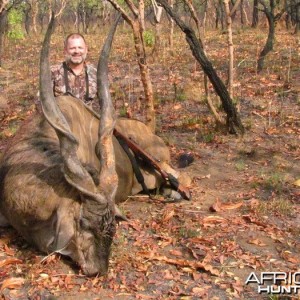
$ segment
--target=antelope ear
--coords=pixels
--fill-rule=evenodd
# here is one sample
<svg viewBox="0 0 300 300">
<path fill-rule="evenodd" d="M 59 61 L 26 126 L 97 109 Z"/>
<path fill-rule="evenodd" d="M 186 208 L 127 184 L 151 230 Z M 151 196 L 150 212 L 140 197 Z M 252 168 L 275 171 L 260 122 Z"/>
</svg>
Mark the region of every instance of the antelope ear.
<svg viewBox="0 0 300 300">
<path fill-rule="evenodd" d="M 115 218 L 117 222 L 125 221 L 128 222 L 129 220 L 124 216 L 116 205 L 115 206 Z"/>
</svg>

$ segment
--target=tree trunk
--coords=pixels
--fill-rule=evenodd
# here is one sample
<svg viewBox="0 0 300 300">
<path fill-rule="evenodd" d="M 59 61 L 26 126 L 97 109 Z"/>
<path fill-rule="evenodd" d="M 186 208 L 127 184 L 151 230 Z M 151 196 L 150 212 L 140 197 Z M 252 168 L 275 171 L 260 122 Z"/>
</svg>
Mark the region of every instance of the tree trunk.
<svg viewBox="0 0 300 300">
<path fill-rule="evenodd" d="M 240 5 L 240 10 L 241 22 L 242 26 L 250 24 L 249 23 L 248 17 L 245 9 L 245 4 L 244 0 L 239 1 L 241 2 Z"/>
<path fill-rule="evenodd" d="M 206 99 L 207 104 L 215 119 L 218 125 L 224 125 L 221 118 L 219 114 L 214 106 L 210 96 L 208 85 L 208 81 L 207 76 L 204 72 L 204 87 Z M 197 27 L 198 35 L 199 42 L 204 53 L 205 53 L 205 48 L 204 37 L 202 36 L 201 29 L 200 21 L 199 20 L 196 12 L 194 8 L 193 3 L 188 0 L 184 0 L 189 9 L 193 20 L 195 21 Z"/>
<path fill-rule="evenodd" d="M 161 49 L 161 20 L 163 8 L 158 6 L 157 5 L 155 1 L 153 1 L 152 4 L 154 13 L 155 25 L 155 41 L 153 49 L 151 54 L 153 57 L 153 59 L 155 59 Z"/>
<path fill-rule="evenodd" d="M 80 10 L 78 6 L 76 11 L 77 17 L 77 25 L 76 29 L 79 34 L 80 30 Z"/>
<path fill-rule="evenodd" d="M 150 128 L 152 132 L 155 132 L 156 123 L 156 119 L 154 107 L 153 90 L 151 81 L 150 76 L 150 71 L 147 63 L 145 47 L 144 46 L 143 32 L 144 14 L 143 10 L 144 8 L 144 4 L 143 0 L 139 0 L 139 10 L 135 7 L 133 2 L 129 0 L 126 0 L 126 4 L 134 15 L 134 19 L 130 17 L 128 13 L 114 0 L 108 0 L 113 6 L 117 10 L 121 13 L 125 21 L 131 26 L 133 30 L 134 42 L 138 63 L 140 69 L 141 77 L 145 95 L 146 109 L 146 125 Z"/>
<path fill-rule="evenodd" d="M 0 67 L 2 67 L 2 59 L 4 43 L 4 38 L 7 22 L 7 12 L 5 9 L 0 12 Z"/>
<path fill-rule="evenodd" d="M 196 12 L 193 6 L 193 3 L 189 0 L 184 0 L 185 3 L 188 7 L 190 11 L 192 19 L 193 19 L 196 24 L 197 29 L 199 38 L 199 40 L 202 46 L 202 38 L 201 29 L 201 25 Z"/>
<path fill-rule="evenodd" d="M 87 34 L 86 19 L 86 14 L 85 7 L 82 8 L 82 14 L 81 12 L 82 18 L 82 32 L 85 34 Z"/>
<path fill-rule="evenodd" d="M 144 14 L 145 9 L 144 0 L 139 0 L 139 17 L 138 15 L 139 23 L 139 29 L 142 35 L 145 30 L 145 20 L 144 16 L 145 12 Z M 143 43 L 143 38 L 142 41 Z"/>
<path fill-rule="evenodd" d="M 228 2 L 229 10 L 232 10 L 232 11 L 231 16 L 232 22 L 234 22 L 236 17 L 236 9 L 233 10 L 231 9 L 236 6 L 236 2 L 240 0 L 234 0 L 236 1 L 232 0 L 230 1 L 228 0 Z M 224 5 L 225 15 L 227 15 L 225 5 Z M 224 0 L 222 2 L 224 3 Z M 231 6 L 230 4 L 231 2 Z"/>
<path fill-rule="evenodd" d="M 31 3 L 31 12 L 32 26 L 34 33 L 37 34 L 37 23 L 38 7 L 38 1 L 36 0 L 31 0 L 30 5 Z"/>
<path fill-rule="evenodd" d="M 149 128 L 155 133 L 156 122 L 154 106 L 153 91 L 148 65 L 146 59 L 146 55 L 145 50 L 143 46 L 142 35 L 140 31 L 140 27 L 138 22 L 134 22 L 132 28 L 133 28 L 134 42 L 138 61 L 139 69 L 140 67 L 141 78 L 145 94 L 146 107 L 145 112 L 146 110 L 146 123 Z"/>
<path fill-rule="evenodd" d="M 25 30 L 27 35 L 31 34 L 30 33 L 30 9 L 26 8 L 28 9 L 24 9 L 24 17 L 25 15 L 24 22 Z"/>
<path fill-rule="evenodd" d="M 170 20 L 170 24 L 169 39 L 168 38 L 169 42 L 169 46 L 171 50 L 173 50 L 174 44 L 173 35 L 174 37 L 174 21 L 171 17 Z M 172 9 L 174 5 L 174 0 L 169 0 L 170 6 Z"/>
<path fill-rule="evenodd" d="M 74 27 L 75 29 L 76 27 L 77 32 L 79 32 L 78 29 L 78 17 L 77 8 L 76 11 L 74 13 L 75 20 L 73 25 Z"/>
<path fill-rule="evenodd" d="M 285 20 L 285 25 L 287 30 L 289 30 L 291 26 L 291 18 L 290 11 L 288 3 L 288 0 L 284 0 L 284 6 L 286 11 Z"/>
<path fill-rule="evenodd" d="M 253 5 L 252 23 L 251 27 L 254 28 L 256 28 L 258 24 L 259 19 L 258 16 L 258 0 L 254 0 Z"/>
<path fill-rule="evenodd" d="M 188 26 L 180 20 L 179 16 L 175 13 L 165 0 L 157 0 L 165 9 L 169 15 L 170 15 L 185 34 L 191 49 L 194 56 L 200 64 L 204 71 L 207 75 L 211 82 L 216 92 L 221 99 L 224 110 L 227 115 L 227 127 L 229 132 L 234 134 L 243 133 L 244 129 L 239 116 L 227 90 L 223 82 L 218 76 L 211 63 L 206 56 L 200 43 L 196 36 L 194 31 Z"/>
<path fill-rule="evenodd" d="M 296 13 L 296 24 L 294 33 L 297 34 L 300 32 L 300 3 L 297 3 L 296 7 L 295 11 L 296 9 L 295 15 Z"/>
<path fill-rule="evenodd" d="M 232 23 L 231 14 L 229 6 L 229 2 L 228 0 L 224 0 L 225 11 L 227 16 L 227 28 L 228 44 L 229 58 L 228 77 L 228 90 L 230 97 L 233 97 L 233 84 L 234 62 L 233 64 L 234 58 L 233 48 L 232 29 Z"/>
<path fill-rule="evenodd" d="M 155 22 L 155 41 L 151 55 L 153 56 L 153 59 L 155 59 L 157 55 L 158 55 L 161 50 L 161 23 Z"/>
<path fill-rule="evenodd" d="M 271 9 L 269 10 L 265 7 L 264 11 L 266 15 L 268 23 L 269 28 L 267 40 L 265 45 L 259 56 L 257 64 L 257 72 L 259 73 L 263 70 L 265 58 L 268 53 L 273 50 L 273 47 L 275 35 L 275 23 L 274 12 L 274 8 L 271 4 Z"/>
<path fill-rule="evenodd" d="M 220 15 L 220 11 L 217 3 L 215 6 L 215 17 L 216 15 L 215 24 L 215 29 L 218 29 L 219 28 L 219 24 L 221 16 Z"/>
<path fill-rule="evenodd" d="M 221 27 L 223 31 L 224 29 L 224 8 L 222 0 L 219 0 L 220 15 Z"/>
<path fill-rule="evenodd" d="M 203 17 L 202 27 L 203 29 L 203 35 L 205 35 L 206 31 L 206 26 L 207 14 L 208 4 L 208 0 L 207 0 L 204 2 Z"/>
<path fill-rule="evenodd" d="M 244 7 L 244 2 L 245 1 L 241 0 L 240 9 L 240 15 L 242 28 L 245 24 L 245 20 L 244 9 L 243 5 Z"/>
</svg>

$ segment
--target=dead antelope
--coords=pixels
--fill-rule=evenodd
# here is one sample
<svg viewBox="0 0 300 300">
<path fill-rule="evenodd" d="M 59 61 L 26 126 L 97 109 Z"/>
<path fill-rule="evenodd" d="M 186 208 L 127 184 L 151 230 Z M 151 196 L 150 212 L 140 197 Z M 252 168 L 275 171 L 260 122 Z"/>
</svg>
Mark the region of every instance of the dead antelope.
<svg viewBox="0 0 300 300">
<path fill-rule="evenodd" d="M 80 100 L 69 96 L 54 97 L 51 85 L 49 62 L 49 47 L 54 21 L 52 20 L 47 31 L 41 52 L 40 71 L 40 92 L 43 114 L 35 115 L 16 135 L 13 141 L 4 154 L 0 168 L 0 220 L 8 222 L 28 241 L 45 253 L 57 252 L 69 256 L 78 264 L 86 275 L 105 274 L 108 269 L 108 261 L 112 240 L 116 229 L 115 218 L 121 217 L 115 205 L 142 190 L 135 178 L 129 158 L 113 135 L 114 126 L 120 132 L 135 141 L 146 151 L 159 160 L 159 165 L 165 170 L 177 176 L 176 172 L 169 166 L 170 154 L 162 139 L 155 135 L 141 122 L 129 119 L 120 119 L 116 121 L 115 114 L 110 97 L 108 83 L 108 58 L 117 21 L 111 31 L 102 50 L 98 66 L 98 92 L 101 109 L 100 118 Z M 140 165 L 147 187 L 153 189 L 161 186 L 163 182 L 160 175 L 147 165 Z"/>
</svg>

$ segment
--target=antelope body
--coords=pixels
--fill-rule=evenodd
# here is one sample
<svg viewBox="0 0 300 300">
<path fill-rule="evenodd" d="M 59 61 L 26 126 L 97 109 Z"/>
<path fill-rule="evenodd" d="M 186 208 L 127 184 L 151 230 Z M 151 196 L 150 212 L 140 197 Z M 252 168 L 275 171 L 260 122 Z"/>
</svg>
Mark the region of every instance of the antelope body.
<svg viewBox="0 0 300 300">
<path fill-rule="evenodd" d="M 80 220 L 80 213 L 82 205 L 80 192 L 65 180 L 63 170 L 63 162 L 60 152 L 59 140 L 55 131 L 45 118 L 41 115 L 35 115 L 17 134 L 2 158 L 2 163 L 0 169 L 0 211 L 12 226 L 17 229 L 26 240 L 35 245 L 42 251 L 48 253 L 55 251 L 71 256 L 74 260 L 78 261 L 74 247 L 77 225 Z M 79 142 L 77 152 L 79 158 L 81 162 L 91 175 L 95 178 L 99 172 L 100 164 L 95 152 L 99 122 L 98 118 L 82 101 L 70 96 L 60 96 L 55 99 L 69 124 L 72 132 Z M 116 128 L 125 135 L 136 141 L 149 153 L 160 160 L 161 166 L 172 173 L 169 163 L 170 157 L 168 149 L 159 137 L 151 133 L 148 127 L 139 121 L 128 119 L 117 119 Z M 132 167 L 128 157 L 116 139 L 114 137 L 113 142 L 116 161 L 116 169 L 118 176 L 118 186 L 115 198 L 115 204 L 126 200 L 128 196 L 136 194 L 142 190 L 133 173 Z M 161 186 L 162 182 L 159 175 L 145 167 L 141 167 L 147 186 L 151 189 Z"/>
<path fill-rule="evenodd" d="M 103 274 L 107 272 L 110 249 L 115 230 L 115 218 L 118 214 L 116 204 L 126 200 L 128 196 L 140 192 L 141 188 L 134 176 L 131 164 L 126 154 L 112 134 L 114 126 L 125 135 L 131 138 L 154 157 L 160 160 L 161 167 L 176 176 L 176 172 L 169 166 L 170 157 L 168 149 L 161 139 L 155 135 L 141 122 L 128 119 L 120 119 L 115 122 L 115 116 L 109 93 L 107 75 L 107 59 L 113 35 L 112 31 L 103 49 L 98 69 L 98 92 L 101 104 L 101 116 L 99 117 L 80 100 L 69 96 L 54 97 L 51 89 L 49 65 L 47 49 L 50 40 L 52 23 L 50 23 L 41 54 L 40 89 L 43 114 L 34 116 L 16 135 L 13 141 L 4 154 L 0 166 L 0 223 L 6 221 L 10 224 L 28 241 L 45 253 L 58 252 L 71 257 L 87 275 Z M 162 183 L 160 176 L 146 166 L 140 166 L 145 178 L 145 182 L 149 189 L 160 187 Z"/>
</svg>

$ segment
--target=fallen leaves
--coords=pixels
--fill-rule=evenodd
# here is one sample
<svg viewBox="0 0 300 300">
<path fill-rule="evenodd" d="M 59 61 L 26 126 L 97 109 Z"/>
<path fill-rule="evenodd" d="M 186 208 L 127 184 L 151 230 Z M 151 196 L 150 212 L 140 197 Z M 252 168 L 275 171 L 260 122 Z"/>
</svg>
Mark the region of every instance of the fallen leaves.
<svg viewBox="0 0 300 300">
<path fill-rule="evenodd" d="M 243 96 L 240 102 L 241 110 L 245 115 L 245 120 L 251 129 L 239 144 L 243 147 L 247 144 L 251 149 L 241 154 L 233 146 L 235 142 L 217 131 L 212 143 L 202 142 L 202 135 L 213 138 L 207 134 L 214 124 L 213 120 L 206 117 L 196 118 L 202 110 L 199 101 L 201 93 L 191 102 L 187 96 L 189 91 L 183 83 L 190 81 L 189 72 L 191 65 L 179 63 L 182 69 L 178 69 L 179 58 L 190 57 L 172 55 L 166 60 L 170 65 L 153 66 L 157 100 L 162 100 L 156 109 L 162 118 L 161 127 L 165 139 L 174 150 L 174 157 L 179 148 L 193 149 L 194 155 L 199 155 L 199 160 L 193 168 L 198 168 L 194 178 L 194 197 L 191 206 L 184 203 L 169 207 L 156 205 L 139 212 L 136 208 L 127 211 L 131 217 L 130 223 L 120 225 L 118 244 L 114 242 L 113 261 L 109 277 L 104 285 L 102 279 L 94 279 L 81 278 L 77 291 L 90 292 L 94 287 L 103 285 L 124 297 L 131 294 L 124 292 L 126 288 L 141 299 L 155 299 L 176 296 L 176 299 L 227 299 L 224 291 L 243 293 L 243 288 L 236 282 L 230 282 L 238 268 L 256 268 L 261 271 L 264 266 L 259 262 L 264 261 L 267 269 L 278 261 L 277 270 L 285 270 L 290 264 L 299 265 L 295 241 L 289 235 L 289 231 L 299 232 L 298 226 L 285 226 L 288 222 L 282 222 L 286 228 L 276 228 L 269 223 L 295 220 L 264 219 L 254 214 L 262 200 L 258 191 L 261 169 L 271 167 L 276 172 L 272 159 L 271 148 L 280 146 L 280 152 L 289 151 L 287 158 L 291 164 L 299 162 L 299 150 L 296 134 L 299 111 L 294 100 L 284 96 L 276 97 L 280 89 L 276 87 L 276 71 L 274 67 L 268 77 L 259 78 L 252 67 L 244 67 L 244 63 L 240 66 L 246 76 L 241 84 Z M 58 269 L 61 263 L 49 259 L 41 265 L 41 258 L 36 259 L 32 250 L 18 248 L 22 253 L 22 261 L 14 258 L 17 254 L 11 241 L 6 241 L 1 245 L 2 236 L 0 240 L 2 258 L 0 272 L 1 281 L 6 276 L 17 276 L 15 272 L 21 263 L 21 269 L 30 281 L 29 285 L 37 289 L 44 288 L 50 291 L 65 292 L 65 287 L 73 286 L 73 281 L 68 277 L 52 273 L 51 267 Z M 116 86 L 125 78 L 125 94 L 118 97 L 122 106 L 124 95 L 128 93 L 130 99 L 129 106 L 142 95 L 139 89 L 140 81 L 132 76 L 136 69 L 124 68 L 117 56 L 120 51 L 126 68 L 130 55 L 124 49 L 123 45 L 115 47 L 115 64 L 110 65 L 110 70 L 118 75 Z M 234 156 L 241 159 L 252 167 L 246 172 L 239 171 L 241 178 L 235 178 L 237 173 L 232 172 L 226 186 L 215 193 L 212 189 L 214 182 L 226 180 Z M 222 286 L 217 287 L 210 282 L 211 273 L 198 271 L 192 262 L 200 262 L 205 265 L 213 266 L 222 271 Z M 12 113 L 6 112 L 2 133 L 4 139 L 11 136 L 15 133 L 9 126 L 20 119 L 21 114 L 16 113 L 18 107 L 13 107 Z M 151 292 L 163 292 L 154 296 L 141 283 L 140 288 L 145 288 L 145 293 L 135 291 L 139 274 L 145 277 L 153 275 L 152 280 L 161 283 L 155 290 L 150 284 Z M 181 134 L 176 130 L 170 130 L 171 126 L 185 118 L 195 130 Z M 153 259 L 145 260 L 139 256 L 139 251 L 156 251 L 156 256 L 162 258 L 159 263 Z M 297 188 L 300 184 L 300 179 L 295 177 L 294 187 L 288 186 L 289 193 L 293 193 L 295 203 L 299 203 L 300 195 Z M 193 71 L 196 86 L 204 73 L 194 66 Z M 37 80 L 35 68 L 28 68 L 29 72 L 28 81 Z M 279 166 L 291 174 L 297 174 L 287 163 Z M 206 295 L 206 289 L 213 288 L 220 298 Z M 224 58 L 224 53 L 217 48 L 212 50 L 215 57 Z M 133 202 L 142 202 L 147 206 L 151 200 L 140 197 Z M 251 45 L 250 39 L 257 41 L 253 35 L 247 34 L 248 41 L 243 45 Z M 20 91 L 17 96 L 10 96 L 14 102 L 23 98 Z M 177 102 L 170 99 L 177 87 Z M 173 73 L 169 77 L 163 72 L 170 67 Z M 241 48 L 239 54 L 251 60 Z M 23 69 L 18 75 L 19 80 L 25 74 Z M 180 78 L 181 71 L 186 72 L 186 78 Z M 268 257 L 262 253 L 269 251 L 273 254 Z M 245 248 L 238 242 L 242 236 Z M 216 143 L 217 139 L 224 139 L 223 144 Z M 211 258 L 202 262 L 209 252 Z M 15 51 L 23 51 L 30 48 L 24 47 Z M 122 287 L 118 282 L 127 283 L 126 287 Z M 221 199 L 212 205 L 217 196 Z M 227 161 L 222 160 L 222 155 L 227 156 Z M 8 282 L 8 286 L 13 287 L 13 281 Z M 167 286 L 167 281 L 172 282 L 172 287 Z M 230 199 L 231 203 L 224 203 L 225 199 Z M 117 251 L 127 253 L 118 256 Z M 249 235 L 249 231 L 260 234 Z M 270 147 L 264 151 L 267 142 Z M 211 204 L 211 212 L 206 211 Z M 54 60 L 58 60 L 60 56 L 56 55 Z M 115 104 L 118 111 L 117 96 Z M 282 147 L 288 139 L 286 148 Z M 261 237 L 268 236 L 270 241 Z M 294 66 L 299 60 L 293 60 Z M 280 105 L 276 106 L 277 97 Z M 5 148 L 1 143 L 0 150 Z M 253 96 L 257 92 L 258 97 Z M 272 105 L 268 103 L 272 99 Z"/>
<path fill-rule="evenodd" d="M 20 277 L 10 277 L 12 278 L 5 279 L 2 284 L 0 288 L 0 292 L 2 292 L 7 288 L 12 289 L 16 289 L 20 288 L 24 285 L 25 281 L 25 279 Z"/>
<path fill-rule="evenodd" d="M 175 211 L 173 210 L 169 210 L 171 211 L 166 210 L 163 216 L 162 220 L 164 223 L 168 222 L 172 217 L 173 219 L 174 214 L 175 216 Z"/>
<path fill-rule="evenodd" d="M 265 223 L 258 220 L 257 219 L 255 216 L 247 215 L 243 215 L 243 218 L 246 222 L 255 224 L 262 227 L 266 227 L 267 225 Z"/>
<path fill-rule="evenodd" d="M 181 267 L 189 267 L 196 270 L 201 269 L 201 270 L 209 272 L 211 275 L 220 276 L 220 272 L 212 266 L 198 261 L 192 260 L 194 261 L 182 259 L 172 259 L 162 255 L 155 255 L 154 253 L 150 252 L 140 252 L 139 255 L 140 255 L 147 259 L 152 260 L 162 261 L 169 264 L 175 265 Z"/>
<path fill-rule="evenodd" d="M 8 259 L 1 260 L 0 263 L 0 268 L 5 267 L 3 266 L 14 264 L 18 264 L 23 263 L 23 261 L 19 259 L 15 258 L 6 258 Z"/>
<path fill-rule="evenodd" d="M 169 251 L 170 254 L 174 256 L 181 257 L 183 256 L 183 253 L 181 251 L 174 249 L 173 249 Z"/>
<path fill-rule="evenodd" d="M 225 218 L 218 216 L 211 216 L 213 215 L 205 217 L 204 217 L 202 221 L 204 225 L 213 224 L 218 224 L 223 223 L 227 221 Z"/>
<path fill-rule="evenodd" d="M 218 198 L 215 203 L 210 207 L 210 211 L 215 212 L 219 212 L 225 210 L 231 210 L 239 208 L 243 205 L 243 202 L 231 203 L 222 203 Z"/>
<path fill-rule="evenodd" d="M 262 247 L 267 245 L 260 240 L 261 239 L 255 238 L 257 239 L 252 239 L 248 240 L 249 245 L 250 244 L 252 244 Z"/>
<path fill-rule="evenodd" d="M 300 263 L 300 261 L 299 256 L 297 256 L 289 251 L 286 250 L 281 253 L 281 257 L 285 259 L 287 261 L 296 265 L 299 265 Z"/>
</svg>

